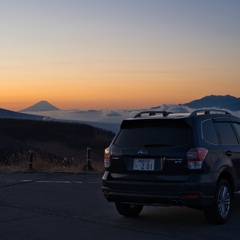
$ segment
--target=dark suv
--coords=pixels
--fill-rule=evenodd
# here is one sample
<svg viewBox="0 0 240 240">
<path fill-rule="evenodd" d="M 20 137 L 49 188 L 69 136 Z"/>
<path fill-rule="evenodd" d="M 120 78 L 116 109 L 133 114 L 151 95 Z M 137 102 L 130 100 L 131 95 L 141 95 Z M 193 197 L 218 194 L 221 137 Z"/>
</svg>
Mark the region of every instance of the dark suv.
<svg viewBox="0 0 240 240">
<path fill-rule="evenodd" d="M 139 113 L 133 118 L 124 120 L 118 133 L 109 147 L 105 151 L 105 166 L 106 170 L 102 179 L 102 190 L 104 195 L 109 202 L 114 202 L 119 213 L 124 216 L 137 216 L 141 211 L 144 205 L 149 206 L 186 206 L 204 210 L 205 215 L 208 221 L 219 224 L 225 223 L 229 218 L 232 206 L 232 199 L 240 193 L 240 119 L 225 111 L 215 110 L 198 110 L 191 113 L 175 114 L 167 112 L 148 111 Z"/>
</svg>

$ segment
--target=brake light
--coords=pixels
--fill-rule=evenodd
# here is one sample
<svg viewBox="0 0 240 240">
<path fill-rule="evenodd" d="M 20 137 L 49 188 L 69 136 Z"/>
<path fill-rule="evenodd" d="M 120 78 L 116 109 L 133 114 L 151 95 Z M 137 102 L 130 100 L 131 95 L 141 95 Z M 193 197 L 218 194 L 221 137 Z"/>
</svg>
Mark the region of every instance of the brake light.
<svg viewBox="0 0 240 240">
<path fill-rule="evenodd" d="M 103 190 L 103 193 L 110 194 L 112 192 L 108 190 Z"/>
<path fill-rule="evenodd" d="M 109 147 L 105 149 L 104 159 L 104 163 L 106 168 L 110 166 L 110 148 Z"/>
<path fill-rule="evenodd" d="M 189 169 L 201 169 L 203 160 L 204 160 L 208 152 L 208 150 L 204 148 L 196 148 L 194 149 L 190 149 L 187 154 L 188 165 Z"/>
</svg>

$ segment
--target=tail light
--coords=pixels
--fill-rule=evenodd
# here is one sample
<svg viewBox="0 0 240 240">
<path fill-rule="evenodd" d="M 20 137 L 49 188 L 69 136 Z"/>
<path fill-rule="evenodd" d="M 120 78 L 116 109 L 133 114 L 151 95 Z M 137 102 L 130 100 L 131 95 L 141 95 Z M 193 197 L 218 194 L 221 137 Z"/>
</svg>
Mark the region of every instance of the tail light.
<svg viewBox="0 0 240 240">
<path fill-rule="evenodd" d="M 202 163 L 206 156 L 208 152 L 208 150 L 204 148 L 197 148 L 193 149 L 190 149 L 187 154 L 188 165 L 189 169 L 201 169 L 202 167 Z"/>
<path fill-rule="evenodd" d="M 108 168 L 110 165 L 110 148 L 109 147 L 105 149 L 104 160 L 105 167 Z"/>
</svg>

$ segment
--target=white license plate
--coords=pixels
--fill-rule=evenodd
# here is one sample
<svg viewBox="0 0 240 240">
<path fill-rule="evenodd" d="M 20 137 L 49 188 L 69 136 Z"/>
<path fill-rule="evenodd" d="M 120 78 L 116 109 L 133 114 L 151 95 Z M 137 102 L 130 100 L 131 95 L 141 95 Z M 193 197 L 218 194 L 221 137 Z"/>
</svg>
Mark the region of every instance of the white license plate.
<svg viewBox="0 0 240 240">
<path fill-rule="evenodd" d="M 133 170 L 148 171 L 154 171 L 155 161 L 155 159 L 134 159 L 133 168 Z"/>
</svg>

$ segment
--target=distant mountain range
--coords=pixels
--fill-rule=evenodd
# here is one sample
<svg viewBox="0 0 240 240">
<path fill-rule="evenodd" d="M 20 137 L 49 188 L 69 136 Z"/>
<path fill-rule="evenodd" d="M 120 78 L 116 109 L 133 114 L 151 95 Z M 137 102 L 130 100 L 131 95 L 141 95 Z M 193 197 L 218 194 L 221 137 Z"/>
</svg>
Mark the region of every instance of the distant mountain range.
<svg viewBox="0 0 240 240">
<path fill-rule="evenodd" d="M 193 109 L 204 108 L 215 108 L 226 109 L 232 111 L 240 111 L 240 98 L 237 98 L 233 96 L 229 95 L 221 96 L 223 95 L 209 95 L 211 96 L 206 96 L 200 99 L 194 100 L 188 103 L 182 104 L 177 104 L 180 106 L 186 106 Z M 156 106 L 158 107 L 153 107 L 150 109 L 154 110 L 157 110 L 162 107 L 160 106 Z"/>
<path fill-rule="evenodd" d="M 57 121 L 70 122 L 83 123 L 91 125 L 100 128 L 106 129 L 115 132 L 119 130 L 121 119 L 117 123 L 113 122 L 111 117 L 105 119 L 104 123 L 102 120 L 96 121 L 96 119 L 90 120 L 85 120 L 87 121 L 81 119 L 71 120 L 71 118 L 65 119 L 60 119 L 64 110 L 60 111 L 60 114 L 56 114 L 56 118 L 53 114 L 51 117 L 51 111 L 60 110 L 52 105 L 46 101 L 42 101 L 37 103 L 30 107 L 20 111 L 21 112 L 16 112 L 3 109 L 0 108 L 0 118 L 14 118 L 23 119 L 46 120 Z M 233 96 L 228 95 L 224 96 L 218 95 L 210 95 L 212 96 L 207 96 L 200 99 L 195 100 L 188 103 L 175 105 L 175 110 L 173 110 L 177 112 L 176 107 L 179 108 L 186 106 L 192 109 L 207 108 L 215 108 L 226 109 L 232 111 L 240 111 L 240 99 Z M 38 111 L 45 111 L 43 115 L 49 115 L 48 117 L 30 114 L 29 113 L 39 114 Z M 150 108 L 153 110 L 158 110 L 161 106 Z M 88 112 L 92 113 L 92 110 L 83 112 Z M 131 112 L 134 110 L 125 110 Z M 139 112 L 143 110 L 138 109 Z M 132 117 L 131 115 L 126 117 Z M 46 112 L 49 111 L 49 114 Z M 106 121 L 109 119 L 109 122 Z"/>
<path fill-rule="evenodd" d="M 27 108 L 20 111 L 21 112 L 29 112 L 33 111 L 31 112 L 42 111 L 47 111 L 60 110 L 60 109 L 52 105 L 46 101 L 41 101 Z"/>
<path fill-rule="evenodd" d="M 229 95 L 221 96 L 223 95 L 209 95 L 211 96 L 206 96 L 200 99 L 194 100 L 188 103 L 180 104 L 178 105 L 182 106 L 186 106 L 193 109 L 204 108 L 214 108 L 227 109 L 231 111 L 240 111 L 240 98 L 239 98 Z M 44 111 L 48 111 L 61 110 L 46 101 L 41 101 L 33 105 L 28 108 L 22 110 L 19 112 L 31 112 Z M 156 106 L 158 107 L 154 107 L 150 108 L 153 110 L 157 110 L 162 106 Z"/>
<path fill-rule="evenodd" d="M 188 103 L 183 104 L 179 104 L 179 105 L 184 106 L 195 109 L 200 108 L 217 108 L 226 109 L 232 111 L 240 111 L 240 98 L 237 98 L 233 96 L 227 95 L 224 96 L 220 95 L 210 95 L 197 100 L 192 101 Z"/>
</svg>

